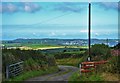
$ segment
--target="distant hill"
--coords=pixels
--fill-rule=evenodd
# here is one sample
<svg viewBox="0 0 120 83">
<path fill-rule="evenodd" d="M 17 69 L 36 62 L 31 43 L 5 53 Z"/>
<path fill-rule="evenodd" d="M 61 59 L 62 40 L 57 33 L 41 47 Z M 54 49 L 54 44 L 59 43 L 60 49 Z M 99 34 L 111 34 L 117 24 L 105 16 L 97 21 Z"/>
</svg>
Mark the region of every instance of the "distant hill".
<svg viewBox="0 0 120 83">
<path fill-rule="evenodd" d="M 43 44 L 58 45 L 77 45 L 84 46 L 88 45 L 88 39 L 52 39 L 48 38 L 40 39 L 25 39 L 19 38 L 21 39 L 10 40 L 6 41 L 2 41 L 3 44 L 18 43 L 22 44 L 20 43 L 29 44 Z M 118 40 L 116 39 L 108 39 L 110 40 L 102 39 L 92 39 L 91 42 L 91 44 L 103 44 L 101 43 L 108 44 L 110 46 L 114 46 L 118 44 Z"/>
</svg>

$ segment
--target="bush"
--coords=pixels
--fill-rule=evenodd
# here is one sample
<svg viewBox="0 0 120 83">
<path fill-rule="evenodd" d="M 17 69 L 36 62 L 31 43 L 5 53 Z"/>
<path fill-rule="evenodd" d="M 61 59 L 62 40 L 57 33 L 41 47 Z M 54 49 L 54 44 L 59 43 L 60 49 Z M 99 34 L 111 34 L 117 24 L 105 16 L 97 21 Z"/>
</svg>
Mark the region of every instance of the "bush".
<svg viewBox="0 0 120 83">
<path fill-rule="evenodd" d="M 81 58 L 84 54 L 85 51 L 80 51 L 76 52 L 69 52 L 57 53 L 55 54 L 55 58 L 58 59 L 71 58 Z"/>
<path fill-rule="evenodd" d="M 120 47 L 120 43 L 117 44 L 117 45 L 112 48 L 116 49 L 119 49 Z"/>
<path fill-rule="evenodd" d="M 93 60 L 107 60 L 111 55 L 111 51 L 109 47 L 107 45 L 103 44 L 96 44 L 92 46 L 91 49 L 91 56 Z"/>
<path fill-rule="evenodd" d="M 15 63 L 20 61 L 24 61 L 23 66 L 24 64 L 24 71 L 30 71 L 42 69 L 43 70 L 48 68 L 49 67 L 56 66 L 56 65 L 55 61 L 54 56 L 49 56 L 49 55 L 47 56 L 39 51 L 33 50 L 27 50 L 13 49 L 3 49 L 2 52 L 2 56 L 3 60 L 2 58 L 3 64 L 2 64 L 3 66 L 2 67 L 3 75 L 5 75 L 5 70 L 7 65 Z"/>
<path fill-rule="evenodd" d="M 103 65 L 103 69 L 106 73 L 107 72 L 114 74 L 120 74 L 120 70 L 119 72 L 120 68 L 120 66 L 119 62 L 120 56 L 112 56 L 111 58 L 110 56 L 109 62 L 107 64 Z"/>
</svg>

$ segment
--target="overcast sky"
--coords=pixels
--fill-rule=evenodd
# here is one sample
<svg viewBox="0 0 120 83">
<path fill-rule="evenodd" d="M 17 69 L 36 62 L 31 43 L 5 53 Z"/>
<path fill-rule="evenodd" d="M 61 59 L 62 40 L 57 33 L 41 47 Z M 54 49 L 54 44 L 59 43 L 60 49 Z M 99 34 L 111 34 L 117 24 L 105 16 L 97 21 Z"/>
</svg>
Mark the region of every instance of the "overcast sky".
<svg viewBox="0 0 120 83">
<path fill-rule="evenodd" d="M 88 3 L 86 2 L 76 2 L 78 3 L 72 2 L 5 2 L 1 4 L 2 8 L 0 6 L 0 14 L 2 14 L 2 34 L 3 32 L 2 36 L 4 40 L 7 39 L 26 38 L 70 38 L 75 39 L 73 38 L 85 39 L 89 36 L 87 36 L 88 28 Z M 118 3 L 116 2 L 99 2 L 95 2 L 93 3 L 92 4 L 92 38 L 100 38 L 98 39 L 105 38 L 117 38 L 118 36 Z"/>
</svg>

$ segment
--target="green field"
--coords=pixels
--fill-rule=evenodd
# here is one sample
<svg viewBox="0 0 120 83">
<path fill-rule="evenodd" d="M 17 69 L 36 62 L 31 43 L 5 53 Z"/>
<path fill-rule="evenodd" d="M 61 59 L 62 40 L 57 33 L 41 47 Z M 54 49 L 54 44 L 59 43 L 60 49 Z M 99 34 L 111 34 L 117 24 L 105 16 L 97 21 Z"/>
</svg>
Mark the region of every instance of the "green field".
<svg viewBox="0 0 120 83">
<path fill-rule="evenodd" d="M 11 47 L 11 48 L 20 48 L 20 49 L 40 49 L 40 48 L 46 48 L 47 49 L 47 48 L 53 47 L 54 48 L 54 47 L 58 47 L 58 48 L 62 46 L 59 46 L 59 45 L 48 45 L 48 44 L 19 44 L 19 43 L 13 43 L 13 44 L 4 44 L 5 47 Z M 63 47 L 63 46 L 62 47 Z"/>
<path fill-rule="evenodd" d="M 84 51 L 74 51 L 72 52 L 65 52 L 63 53 L 70 54 L 82 54 L 86 52 Z"/>
<path fill-rule="evenodd" d="M 4 46 L 9 47 L 19 47 L 23 45 L 19 43 L 8 43 L 10 44 L 6 43 L 8 44 L 3 44 Z"/>
<path fill-rule="evenodd" d="M 86 46 L 70 46 L 56 45 L 42 44 L 25 44 L 21 43 L 23 44 L 17 43 L 11 43 L 7 44 L 2 44 L 6 47 L 16 48 L 25 49 L 49 49 L 62 48 L 89 48 Z"/>
<path fill-rule="evenodd" d="M 39 48 L 52 47 L 59 47 L 59 45 L 53 45 L 41 44 L 24 44 L 23 46 L 31 47 L 31 48 L 35 49 Z"/>
<path fill-rule="evenodd" d="M 56 46 L 60 46 L 58 45 L 54 45 L 42 44 L 25 44 L 15 43 L 12 43 L 8 44 L 3 44 L 7 47 L 11 47 L 9 46 L 14 47 L 26 46 L 34 48 L 43 47 L 47 47 Z"/>
</svg>

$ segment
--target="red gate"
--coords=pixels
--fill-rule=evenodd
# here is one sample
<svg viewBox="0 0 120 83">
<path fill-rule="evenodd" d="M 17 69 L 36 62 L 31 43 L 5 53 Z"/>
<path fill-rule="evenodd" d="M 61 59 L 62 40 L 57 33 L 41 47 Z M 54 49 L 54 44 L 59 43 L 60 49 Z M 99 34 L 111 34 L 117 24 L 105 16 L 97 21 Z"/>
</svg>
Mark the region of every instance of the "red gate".
<svg viewBox="0 0 120 83">
<path fill-rule="evenodd" d="M 82 62 L 80 65 L 80 73 L 86 73 L 94 71 L 98 65 L 107 63 L 109 61 L 103 61 L 105 60 L 101 61 L 94 61 Z"/>
</svg>

